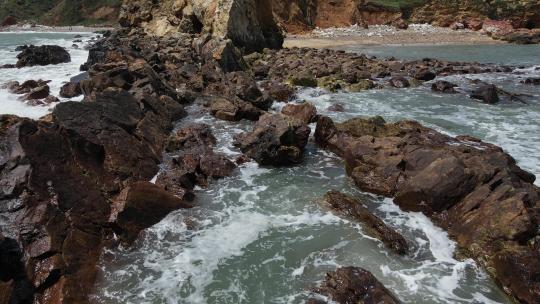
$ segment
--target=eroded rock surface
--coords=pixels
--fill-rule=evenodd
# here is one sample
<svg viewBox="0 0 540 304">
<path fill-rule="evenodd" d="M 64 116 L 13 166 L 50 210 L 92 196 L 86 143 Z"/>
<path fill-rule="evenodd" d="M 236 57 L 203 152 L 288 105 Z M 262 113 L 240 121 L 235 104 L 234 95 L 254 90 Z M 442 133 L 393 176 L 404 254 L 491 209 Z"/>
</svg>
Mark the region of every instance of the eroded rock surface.
<svg viewBox="0 0 540 304">
<path fill-rule="evenodd" d="M 394 198 L 395 203 L 405 210 L 423 212 L 447 230 L 467 255 L 476 259 L 515 297 L 524 303 L 536 303 L 540 299 L 538 270 L 527 269 L 523 265 L 534 265 L 540 258 L 538 243 L 538 231 L 540 200 L 540 189 L 533 184 L 535 176 L 518 167 L 514 159 L 498 147 L 467 136 L 453 138 L 425 127 L 414 121 L 402 121 L 388 124 L 380 117 L 365 119 L 356 118 L 336 125 L 328 117 L 320 117 L 314 137 L 319 144 L 343 157 L 346 162 L 347 173 L 361 190 Z"/>
</svg>

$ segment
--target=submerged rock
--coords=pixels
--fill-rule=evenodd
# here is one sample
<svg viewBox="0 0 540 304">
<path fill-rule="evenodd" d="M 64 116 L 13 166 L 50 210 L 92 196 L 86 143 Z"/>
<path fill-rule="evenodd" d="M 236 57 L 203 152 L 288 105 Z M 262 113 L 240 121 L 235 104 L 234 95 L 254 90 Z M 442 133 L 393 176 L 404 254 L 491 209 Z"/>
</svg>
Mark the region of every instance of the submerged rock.
<svg viewBox="0 0 540 304">
<path fill-rule="evenodd" d="M 264 114 L 258 121 L 253 128 L 252 132 L 240 134 L 235 140 L 235 145 L 239 147 L 243 153 L 252 158 L 262 165 L 290 165 L 299 163 L 302 161 L 304 149 L 307 144 L 311 130 L 306 124 L 297 119 L 280 114 Z"/>
<path fill-rule="evenodd" d="M 52 45 L 48 45 L 38 46 L 30 45 L 23 48 L 21 53 L 16 56 L 18 60 L 16 64 L 16 68 L 35 66 L 39 65 L 42 66 L 53 64 L 67 63 L 72 61 L 69 53 L 63 48 L 59 46 Z"/>
<path fill-rule="evenodd" d="M 441 80 L 439 80 L 432 84 L 431 89 L 431 90 L 435 92 L 448 93 L 456 93 L 456 90 L 453 88 L 457 87 L 457 85 L 447 81 Z"/>
<path fill-rule="evenodd" d="M 380 218 L 373 214 L 358 200 L 352 197 L 336 191 L 329 191 L 324 198 L 325 202 L 336 212 L 352 219 L 360 222 L 368 234 L 382 241 L 385 245 L 396 253 L 402 255 L 407 254 L 409 250 L 408 244 L 404 237 L 392 228 L 386 225 Z"/>
<path fill-rule="evenodd" d="M 362 303 L 369 304 L 377 304 L 381 303 L 390 304 L 396 304 L 401 303 L 394 295 L 367 270 L 357 267 L 342 267 L 333 272 L 327 273 L 326 277 L 318 291 L 320 293 L 329 297 L 334 301 L 340 304 Z"/>
</svg>

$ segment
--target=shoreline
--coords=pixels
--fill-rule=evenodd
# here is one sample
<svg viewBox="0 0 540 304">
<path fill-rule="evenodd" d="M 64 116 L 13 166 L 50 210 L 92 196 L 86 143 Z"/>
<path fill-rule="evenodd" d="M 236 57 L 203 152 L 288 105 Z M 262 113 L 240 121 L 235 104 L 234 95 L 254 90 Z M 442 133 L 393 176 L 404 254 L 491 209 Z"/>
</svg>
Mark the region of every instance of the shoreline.
<svg viewBox="0 0 540 304">
<path fill-rule="evenodd" d="M 4 27 L 0 27 L 0 33 L 84 33 L 116 29 L 116 27 L 112 26 L 55 26 L 36 25 L 34 26 L 28 24 L 24 25 L 19 25 Z"/>
<path fill-rule="evenodd" d="M 286 38 L 284 44 L 285 48 L 300 47 L 323 48 L 333 48 L 353 45 L 358 46 L 399 46 L 422 45 L 473 45 L 477 44 L 486 45 L 494 45 L 507 44 L 507 42 L 496 40 L 478 31 L 462 30 L 452 30 L 448 28 L 436 27 L 429 25 L 411 25 L 407 30 L 399 30 L 393 27 L 387 26 L 373 26 L 368 29 L 360 28 L 355 26 L 344 28 L 317 29 L 310 33 L 298 35 L 291 35 Z"/>
</svg>

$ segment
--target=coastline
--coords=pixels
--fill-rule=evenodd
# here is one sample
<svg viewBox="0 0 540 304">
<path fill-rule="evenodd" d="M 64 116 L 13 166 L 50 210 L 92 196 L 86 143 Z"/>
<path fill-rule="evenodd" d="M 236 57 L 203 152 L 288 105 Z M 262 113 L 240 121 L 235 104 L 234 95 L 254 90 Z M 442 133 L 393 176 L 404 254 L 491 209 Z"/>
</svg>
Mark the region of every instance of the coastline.
<svg viewBox="0 0 540 304">
<path fill-rule="evenodd" d="M 26 24 L 24 25 L 17 25 L 4 27 L 0 27 L 0 33 L 15 33 L 19 32 L 34 33 L 84 33 L 115 29 L 115 27 L 109 26 L 54 26 L 36 25 L 32 25 Z"/>
<path fill-rule="evenodd" d="M 434 45 L 465 45 L 484 44 L 492 45 L 507 44 L 506 42 L 494 39 L 478 31 L 462 30 L 455 31 L 448 28 L 437 27 L 426 25 L 412 25 L 409 29 L 401 30 L 387 26 L 376 26 L 365 29 L 354 26 L 347 28 L 342 28 L 318 29 L 310 33 L 299 35 L 290 35 L 285 40 L 284 47 L 289 48 L 296 47 L 329 48 L 342 47 L 351 45 L 380 46 Z"/>
</svg>

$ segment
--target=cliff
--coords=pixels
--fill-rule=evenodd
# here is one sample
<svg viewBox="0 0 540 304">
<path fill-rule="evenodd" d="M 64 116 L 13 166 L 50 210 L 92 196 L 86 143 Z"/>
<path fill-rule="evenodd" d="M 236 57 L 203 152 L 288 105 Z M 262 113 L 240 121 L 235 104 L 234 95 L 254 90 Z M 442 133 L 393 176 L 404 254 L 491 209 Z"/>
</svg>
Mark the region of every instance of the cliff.
<svg viewBox="0 0 540 304">
<path fill-rule="evenodd" d="M 110 24 L 116 23 L 121 0 L 89 0 L 91 1 L 75 0 L 2 0 L 0 7 L 0 20 L 4 20 L 7 16 L 11 16 L 20 21 L 27 21 L 50 25 L 63 25 L 109 23 Z"/>
</svg>

